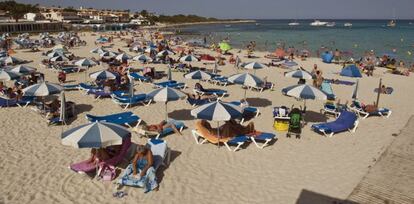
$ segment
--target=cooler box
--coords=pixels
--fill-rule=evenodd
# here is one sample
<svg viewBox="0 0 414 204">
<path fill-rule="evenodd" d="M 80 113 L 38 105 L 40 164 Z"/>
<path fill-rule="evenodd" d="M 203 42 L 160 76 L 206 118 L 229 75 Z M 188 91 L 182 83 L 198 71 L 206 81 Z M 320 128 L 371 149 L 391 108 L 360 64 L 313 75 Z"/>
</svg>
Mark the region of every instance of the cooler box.
<svg viewBox="0 0 414 204">
<path fill-rule="evenodd" d="M 274 123 L 274 128 L 275 130 L 280 132 L 287 131 L 288 131 L 289 127 L 289 120 L 275 120 Z"/>
</svg>

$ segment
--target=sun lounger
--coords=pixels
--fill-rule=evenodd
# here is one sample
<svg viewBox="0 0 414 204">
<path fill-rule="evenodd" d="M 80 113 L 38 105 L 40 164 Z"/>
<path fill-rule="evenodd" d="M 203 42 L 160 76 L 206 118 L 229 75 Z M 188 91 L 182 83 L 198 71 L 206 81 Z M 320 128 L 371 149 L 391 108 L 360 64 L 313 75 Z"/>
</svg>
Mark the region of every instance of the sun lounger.
<svg viewBox="0 0 414 204">
<path fill-rule="evenodd" d="M 78 88 L 80 89 L 78 90 L 82 90 L 87 92 L 88 91 L 93 89 L 96 90 L 103 90 L 103 88 L 102 87 L 94 86 L 93 86 L 89 84 L 84 83 L 80 83 Z"/>
<path fill-rule="evenodd" d="M 136 80 L 137 80 L 143 83 L 144 82 L 151 82 L 151 78 L 146 77 L 138 74 L 138 73 L 133 72 L 128 74 L 130 75 L 129 76 Z"/>
<path fill-rule="evenodd" d="M 158 139 L 161 137 L 167 136 L 168 135 L 174 133 L 174 130 L 170 127 L 166 128 L 165 127 L 161 133 L 157 132 L 149 131 L 144 131 L 143 134 L 141 133 L 142 136 L 150 137 L 154 137 L 154 138 Z M 174 124 L 176 128 L 179 132 L 182 132 L 184 128 L 186 128 L 185 124 L 183 122 L 171 119 L 169 119 L 167 123 Z"/>
<path fill-rule="evenodd" d="M 115 166 L 119 163 L 123 161 L 124 157 L 127 155 L 129 147 L 131 146 L 131 138 L 129 137 L 125 139 L 124 138 L 119 154 L 107 160 L 99 162 L 97 165 L 87 160 L 77 163 L 72 164 L 68 167 L 72 170 L 79 173 L 90 173 L 94 171 L 98 171 L 97 167 L 102 165 L 100 164 L 105 164 Z"/>
<path fill-rule="evenodd" d="M 107 92 L 103 90 L 95 89 L 91 89 L 87 91 L 87 94 L 92 95 L 96 96 L 95 97 L 95 99 L 106 98 L 111 97 L 112 92 Z"/>
<path fill-rule="evenodd" d="M 257 87 L 251 86 L 247 87 L 251 90 L 255 90 L 260 92 L 264 92 L 263 91 L 268 89 L 273 90 L 274 86 L 274 84 L 270 82 L 265 83 L 267 84 L 263 84 L 263 86 Z"/>
<path fill-rule="evenodd" d="M 391 116 L 392 112 L 390 109 L 384 108 L 378 108 L 378 110 L 374 112 L 367 112 L 362 108 L 361 104 L 357 101 L 353 101 L 353 103 L 348 108 L 358 114 L 358 116 L 363 118 L 364 119 L 365 119 L 370 116 L 380 116 L 384 118 L 388 118 Z"/>
<path fill-rule="evenodd" d="M 207 89 L 201 90 L 197 89 L 193 89 L 193 90 L 195 94 L 204 95 L 213 95 L 217 96 L 218 99 L 222 99 L 223 97 L 228 96 L 228 94 L 226 90 L 214 89 Z"/>
<path fill-rule="evenodd" d="M 169 163 L 170 163 L 171 151 L 167 144 L 167 142 L 163 140 L 153 138 L 148 140 L 147 144 L 150 148 L 153 156 L 153 166 L 155 170 L 159 170 L 157 169 L 161 166 L 168 167 Z"/>
<path fill-rule="evenodd" d="M 129 127 L 132 128 L 131 124 L 136 124 L 135 127 L 137 127 L 141 122 L 142 121 L 140 117 L 136 115 L 131 112 L 125 112 L 121 113 L 118 113 L 109 115 L 101 116 L 97 116 L 89 114 L 86 114 L 86 117 L 90 122 L 101 121 L 113 123 L 120 125 L 124 125 Z"/>
<path fill-rule="evenodd" d="M 67 85 L 63 85 L 65 91 L 74 90 L 78 90 L 80 85 L 78 84 L 65 84 Z"/>
<path fill-rule="evenodd" d="M 17 101 L 16 105 L 18 105 L 20 107 L 24 107 L 24 108 L 28 106 L 30 104 L 34 103 L 35 97 L 33 96 L 24 96 L 19 100 Z"/>
<path fill-rule="evenodd" d="M 317 124 L 313 124 L 310 128 L 316 132 L 323 134 L 327 137 L 332 137 L 334 134 L 345 131 L 355 132 L 356 129 L 359 123 L 357 115 L 355 113 L 347 111 L 342 111 L 339 116 L 335 121 L 331 122 Z"/>
<path fill-rule="evenodd" d="M 121 98 L 117 97 L 113 97 L 113 101 L 117 104 L 124 107 L 124 109 L 126 109 L 131 106 L 135 105 L 140 104 L 147 106 L 153 101 L 151 100 L 147 100 L 147 95 L 145 94 L 139 94 L 131 97 L 123 97 Z"/>
<path fill-rule="evenodd" d="M 178 83 L 177 81 L 171 80 L 170 81 L 166 81 L 157 83 L 154 83 L 154 86 L 157 88 L 163 88 L 167 87 L 179 89 L 185 89 L 187 87 L 185 83 Z"/>
<path fill-rule="evenodd" d="M 258 133 L 260 134 L 252 135 L 248 135 L 248 136 L 258 148 L 262 149 L 266 146 L 267 146 L 269 142 L 275 139 L 276 139 L 276 135 L 271 133 Z M 264 143 L 261 145 L 257 144 L 260 142 Z"/>
<path fill-rule="evenodd" d="M 192 134 L 196 142 L 196 143 L 200 145 L 206 143 L 204 142 L 209 142 L 213 144 L 217 144 L 222 143 L 226 146 L 229 151 L 233 151 L 234 152 L 238 150 L 243 144 L 249 140 L 249 137 L 245 136 L 239 136 L 232 138 L 220 138 L 214 135 L 208 134 L 207 135 L 208 131 L 204 131 L 205 134 L 199 133 L 203 131 L 197 130 L 192 130 Z M 231 146 L 237 146 L 233 149 L 231 149 L 230 145 Z M 198 139 L 202 139 L 201 141 Z"/>
<path fill-rule="evenodd" d="M 332 103 L 325 103 L 323 109 L 320 110 L 321 113 L 327 115 L 325 114 L 330 114 L 336 116 L 334 117 L 338 117 L 340 113 L 344 110 L 347 110 L 347 107 L 345 105 L 341 105 L 337 106 L 336 104 Z"/>
<path fill-rule="evenodd" d="M 17 101 L 13 99 L 9 99 L 1 98 L 0 96 L 0 107 L 10 107 L 15 106 L 17 105 Z"/>
<path fill-rule="evenodd" d="M 217 85 L 226 86 L 232 83 L 228 81 L 228 77 L 218 75 L 213 77 L 210 80 L 210 82 Z"/>
<path fill-rule="evenodd" d="M 234 105 L 243 107 L 244 112 L 243 110 L 242 121 L 241 119 L 240 123 L 244 123 L 245 119 L 250 118 L 253 116 L 255 118 L 259 116 L 260 114 L 260 112 L 258 108 L 249 106 L 245 106 L 241 101 L 231 101 L 233 102 L 229 102 Z"/>
<path fill-rule="evenodd" d="M 194 107 L 199 106 L 212 102 L 211 100 L 207 99 L 196 99 L 190 98 L 188 97 L 186 102 L 192 106 Z"/>
</svg>

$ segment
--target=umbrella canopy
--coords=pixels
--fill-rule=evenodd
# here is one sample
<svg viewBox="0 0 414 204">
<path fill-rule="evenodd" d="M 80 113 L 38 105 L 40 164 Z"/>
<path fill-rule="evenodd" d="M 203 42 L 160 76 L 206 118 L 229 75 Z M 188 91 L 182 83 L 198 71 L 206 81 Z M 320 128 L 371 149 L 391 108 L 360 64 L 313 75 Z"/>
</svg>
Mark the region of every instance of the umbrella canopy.
<svg viewBox="0 0 414 204">
<path fill-rule="evenodd" d="M 176 101 L 185 98 L 185 95 L 181 92 L 173 88 L 167 87 L 163 88 L 160 88 L 153 91 L 147 94 L 147 98 L 157 102 L 163 102 Z"/>
<path fill-rule="evenodd" d="M 220 44 L 219 42 L 219 47 L 221 51 L 226 52 L 232 49 L 232 47 L 226 42 L 221 42 Z"/>
<path fill-rule="evenodd" d="M 96 48 L 95 48 L 90 51 L 92 53 L 96 53 L 101 54 L 107 52 L 108 52 L 108 51 L 100 47 Z"/>
<path fill-rule="evenodd" d="M 78 66 L 85 67 L 95 66 L 96 64 L 96 62 L 92 60 L 85 58 L 80 60 L 79 60 L 74 63 L 74 64 Z"/>
<path fill-rule="evenodd" d="M 242 115 L 243 110 L 242 107 L 232 104 L 219 101 L 215 101 L 207 104 L 205 104 L 191 111 L 191 115 L 195 117 L 195 118 L 207 120 L 212 121 L 227 121 L 231 119 L 240 118 Z"/>
<path fill-rule="evenodd" d="M 250 63 L 246 63 L 242 65 L 243 68 L 248 69 L 261 69 L 266 67 L 266 66 L 260 63 L 256 62 L 248 62 Z"/>
<path fill-rule="evenodd" d="M 1 61 L 5 64 L 18 64 L 23 62 L 23 60 L 21 60 L 21 59 L 10 56 L 6 56 L 8 57 L 4 57 L 0 59 L 0 61 Z"/>
<path fill-rule="evenodd" d="M 124 61 L 132 58 L 131 57 L 131 56 L 125 53 L 122 53 L 118 55 L 114 58 L 120 61 Z"/>
<path fill-rule="evenodd" d="M 356 65 L 350 65 L 346 67 L 341 70 L 340 75 L 343 76 L 358 78 L 361 78 L 362 76 L 362 75 L 359 69 Z"/>
<path fill-rule="evenodd" d="M 65 46 L 61 44 L 57 44 L 59 45 L 55 45 L 52 49 L 53 51 L 57 51 L 66 52 L 68 51 L 66 46 Z"/>
<path fill-rule="evenodd" d="M 229 77 L 228 80 L 229 82 L 242 85 L 249 86 L 257 87 L 262 85 L 264 82 L 258 77 L 249 73 L 241 73 Z"/>
<path fill-rule="evenodd" d="M 144 51 L 144 52 L 149 53 L 153 52 L 157 52 L 157 49 L 156 49 L 152 47 L 147 47 Z"/>
<path fill-rule="evenodd" d="M 174 55 L 175 53 L 169 50 L 164 50 L 158 53 L 157 54 L 158 57 L 169 55 Z"/>
<path fill-rule="evenodd" d="M 16 66 L 9 71 L 22 74 L 27 74 L 32 73 L 36 71 L 36 68 L 31 67 L 26 65 L 20 65 Z"/>
<path fill-rule="evenodd" d="M 45 82 L 43 82 L 41 83 L 32 85 L 23 89 L 23 92 L 25 96 L 47 96 L 60 93 L 63 89 L 63 87 L 57 84 Z"/>
<path fill-rule="evenodd" d="M 54 62 L 65 61 L 69 61 L 69 59 L 63 56 L 58 56 L 50 58 L 50 61 Z"/>
<path fill-rule="evenodd" d="M 82 125 L 77 127 L 69 130 L 63 133 L 61 137 L 63 145 L 68 145 L 77 148 L 98 148 L 110 146 L 115 145 L 121 145 L 124 138 L 130 136 L 130 131 L 124 127 L 116 124 L 104 122 L 95 122 Z"/>
<path fill-rule="evenodd" d="M 180 62 L 195 62 L 200 60 L 196 57 L 192 55 L 188 55 L 180 58 Z"/>
<path fill-rule="evenodd" d="M 283 93 L 290 96 L 303 99 L 312 99 L 327 100 L 327 94 L 320 90 L 312 86 L 306 84 L 302 84 L 300 85 L 295 85 L 282 89 L 282 93 Z"/>
<path fill-rule="evenodd" d="M 147 62 L 151 62 L 152 60 L 153 59 L 143 54 L 136 56 L 131 59 L 135 61 Z"/>
<path fill-rule="evenodd" d="M 197 70 L 198 71 L 194 71 L 185 75 L 184 77 L 187 79 L 194 79 L 203 80 L 207 80 L 211 79 L 212 76 L 210 74 L 203 71 Z"/>
<path fill-rule="evenodd" d="M 284 74 L 286 78 L 287 77 L 303 79 L 312 79 L 312 75 L 308 72 L 304 70 L 300 69 L 296 69 L 298 70 L 291 71 Z"/>
<path fill-rule="evenodd" d="M 104 70 L 100 70 L 102 71 L 99 71 L 92 73 L 88 76 L 91 76 L 89 77 L 95 80 L 99 80 L 112 79 L 116 79 L 117 75 L 118 74 Z"/>
<path fill-rule="evenodd" d="M 18 73 L 10 71 L 2 70 L 0 72 L 0 81 L 7 81 L 16 79 L 20 77 L 21 75 Z"/>
<path fill-rule="evenodd" d="M 117 56 L 117 53 L 113 52 L 114 51 L 109 51 L 107 52 L 102 53 L 98 56 L 103 57 L 113 57 Z"/>
<path fill-rule="evenodd" d="M 144 51 L 141 46 L 137 45 L 135 45 L 132 49 L 132 51 L 139 52 L 140 52 Z"/>
<path fill-rule="evenodd" d="M 48 54 L 46 55 L 50 58 L 51 58 L 59 56 L 64 56 L 64 54 L 62 52 L 58 51 L 53 51 Z"/>
</svg>

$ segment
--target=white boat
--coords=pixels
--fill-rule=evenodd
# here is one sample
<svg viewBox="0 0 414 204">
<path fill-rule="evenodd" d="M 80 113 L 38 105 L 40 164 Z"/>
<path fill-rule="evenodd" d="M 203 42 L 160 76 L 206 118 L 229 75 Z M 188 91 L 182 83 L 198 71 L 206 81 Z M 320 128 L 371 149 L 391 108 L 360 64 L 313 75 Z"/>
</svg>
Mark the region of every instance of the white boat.
<svg viewBox="0 0 414 204">
<path fill-rule="evenodd" d="M 292 22 L 291 22 L 287 25 L 292 26 L 296 26 L 300 25 L 300 23 L 296 21 Z"/>
<path fill-rule="evenodd" d="M 231 25 L 225 25 L 225 27 L 231 27 Z"/>
<path fill-rule="evenodd" d="M 315 22 L 310 23 L 310 26 L 326 26 L 328 22 L 324 22 L 317 20 L 313 21 Z"/>
<path fill-rule="evenodd" d="M 353 26 L 352 23 L 344 23 L 344 27 L 352 27 Z"/>
<path fill-rule="evenodd" d="M 395 20 L 391 20 L 391 21 L 387 23 L 387 27 L 395 27 L 396 25 L 396 21 Z"/>
<path fill-rule="evenodd" d="M 261 24 L 259 23 L 255 23 L 256 26 L 259 26 Z"/>
<path fill-rule="evenodd" d="M 333 27 L 337 24 L 334 22 L 329 22 L 325 25 L 328 27 Z"/>
</svg>

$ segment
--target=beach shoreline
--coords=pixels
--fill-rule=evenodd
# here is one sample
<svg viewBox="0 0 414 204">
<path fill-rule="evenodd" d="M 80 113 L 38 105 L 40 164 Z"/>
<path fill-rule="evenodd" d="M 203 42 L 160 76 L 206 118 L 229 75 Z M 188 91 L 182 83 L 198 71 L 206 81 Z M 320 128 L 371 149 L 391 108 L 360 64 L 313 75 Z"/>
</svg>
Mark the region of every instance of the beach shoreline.
<svg viewBox="0 0 414 204">
<path fill-rule="evenodd" d="M 161 23 L 159 25 L 145 26 L 141 27 L 144 29 L 154 29 L 165 28 L 182 27 L 200 25 L 204 25 L 223 24 L 235 24 L 250 23 L 254 23 L 257 21 L 255 20 L 223 20 L 219 21 L 214 21 L 200 22 L 182 23 L 173 23 L 169 24 Z"/>
</svg>

